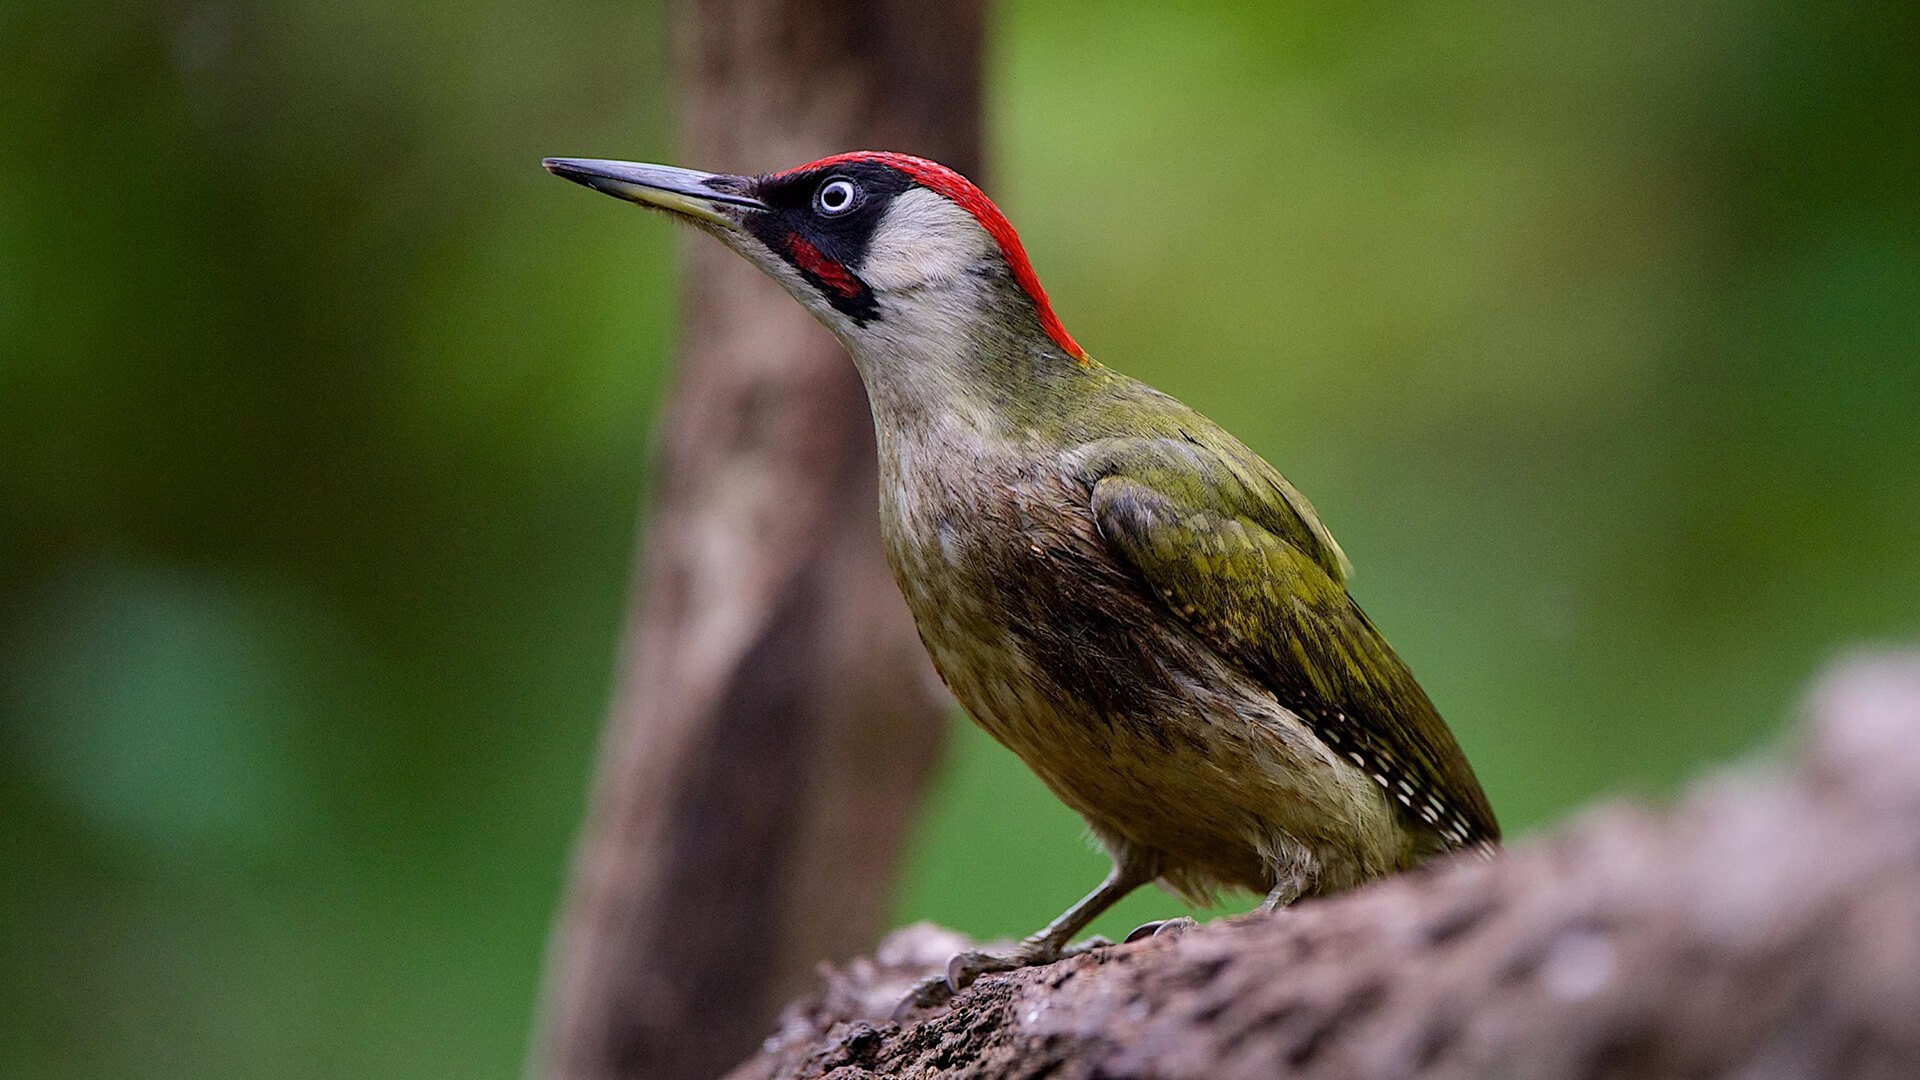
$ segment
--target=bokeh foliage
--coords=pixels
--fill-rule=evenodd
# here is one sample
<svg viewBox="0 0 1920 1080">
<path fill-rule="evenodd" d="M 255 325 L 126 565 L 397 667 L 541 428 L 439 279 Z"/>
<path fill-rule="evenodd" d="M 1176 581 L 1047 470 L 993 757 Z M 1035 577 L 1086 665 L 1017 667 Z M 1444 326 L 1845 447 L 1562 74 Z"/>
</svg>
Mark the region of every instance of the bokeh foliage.
<svg viewBox="0 0 1920 1080">
<path fill-rule="evenodd" d="M 0 22 L 0 839 L 6 1076 L 467 1076 L 511 1073 L 521 1060 L 542 949 L 608 688 L 648 440 L 672 336 L 671 233 L 658 222 L 543 177 L 534 162 L 550 152 L 670 159 L 663 11 L 609 0 L 391 5 L 359 0 L 4 0 Z M 1808 674 L 1837 647 L 1920 632 L 1920 9 L 1691 0 L 1666 5 L 1021 3 L 995 15 L 989 186 L 1019 225 L 1064 318 L 1096 356 L 1190 400 L 1264 451 L 1311 494 L 1359 566 L 1355 589 L 1448 714 L 1515 833 L 1609 792 L 1660 793 L 1700 766 L 1768 743 Z M 984 934 L 1024 933 L 1090 885 L 1101 869 L 1072 819 L 1005 753 L 958 723 L 955 756 L 914 851 L 899 910 Z M 1147 894 L 1100 924 L 1110 934 L 1176 905 Z"/>
</svg>

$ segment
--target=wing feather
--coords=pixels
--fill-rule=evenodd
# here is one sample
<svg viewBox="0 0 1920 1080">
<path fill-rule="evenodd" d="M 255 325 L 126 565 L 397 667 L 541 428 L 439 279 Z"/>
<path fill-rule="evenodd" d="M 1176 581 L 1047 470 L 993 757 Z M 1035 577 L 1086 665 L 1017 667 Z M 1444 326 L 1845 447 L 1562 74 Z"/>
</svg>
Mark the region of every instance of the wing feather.
<svg viewBox="0 0 1920 1080">
<path fill-rule="evenodd" d="M 1334 751 L 1351 759 L 1385 788 L 1409 825 L 1457 846 L 1498 839 L 1499 828 L 1482 789 L 1452 735 L 1430 700 L 1344 587 L 1344 559 L 1330 537 L 1290 487 L 1276 488 L 1279 499 L 1263 498 L 1256 483 L 1264 478 L 1196 459 L 1212 455 L 1201 446 L 1158 440 L 1107 456 L 1103 474 L 1092 477 L 1091 509 L 1102 539 L 1148 590 L 1213 649 L 1263 683 Z"/>
</svg>

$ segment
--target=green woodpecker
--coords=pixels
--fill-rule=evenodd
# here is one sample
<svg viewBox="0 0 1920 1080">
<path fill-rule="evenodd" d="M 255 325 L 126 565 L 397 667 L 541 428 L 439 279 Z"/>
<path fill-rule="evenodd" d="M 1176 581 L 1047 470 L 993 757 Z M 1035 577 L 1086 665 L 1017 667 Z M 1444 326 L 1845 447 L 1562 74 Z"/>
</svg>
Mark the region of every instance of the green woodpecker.
<svg viewBox="0 0 1920 1080">
<path fill-rule="evenodd" d="M 857 151 L 756 178 L 603 160 L 547 159 L 551 173 L 696 224 L 776 280 L 846 345 L 869 393 L 880 459 L 880 519 L 892 568 L 935 666 L 972 719 L 1021 758 L 1060 799 L 1083 816 L 1113 865 L 1097 889 L 1008 954 L 963 953 L 913 1000 L 934 1002 L 982 973 L 1056 960 L 1091 920 L 1135 888 L 1153 881 L 1198 904 L 1223 887 L 1265 893 L 1264 909 L 1354 886 L 1459 848 L 1490 850 L 1500 832 L 1478 780 L 1428 697 L 1346 590 L 1349 563 L 1305 497 L 1262 458 L 1187 405 L 1093 360 L 1058 321 L 1011 224 L 978 187 L 950 168 L 903 154 Z"/>
</svg>

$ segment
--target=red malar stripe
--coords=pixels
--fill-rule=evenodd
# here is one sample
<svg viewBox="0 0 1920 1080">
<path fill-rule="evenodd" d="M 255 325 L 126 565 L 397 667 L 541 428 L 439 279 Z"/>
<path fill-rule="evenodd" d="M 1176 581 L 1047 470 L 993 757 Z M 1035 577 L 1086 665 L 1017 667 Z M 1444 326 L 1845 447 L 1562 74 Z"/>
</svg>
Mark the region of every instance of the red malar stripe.
<svg viewBox="0 0 1920 1080">
<path fill-rule="evenodd" d="M 820 280 L 825 285 L 843 297 L 850 299 L 859 295 L 862 285 L 844 265 L 826 256 L 798 233 L 788 233 L 786 243 L 797 265 Z"/>
</svg>

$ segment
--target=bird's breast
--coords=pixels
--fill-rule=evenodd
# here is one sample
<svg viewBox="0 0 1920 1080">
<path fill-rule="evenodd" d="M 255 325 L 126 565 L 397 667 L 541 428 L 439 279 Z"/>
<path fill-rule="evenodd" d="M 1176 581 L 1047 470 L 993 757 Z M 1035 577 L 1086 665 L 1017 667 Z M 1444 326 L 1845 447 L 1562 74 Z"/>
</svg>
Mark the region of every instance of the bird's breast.
<svg viewBox="0 0 1920 1080">
<path fill-rule="evenodd" d="M 1074 808 L 1097 815 L 1100 805 L 1137 797 L 1144 778 L 1115 767 L 1170 759 L 1163 752 L 1214 738 L 1218 731 L 1198 722 L 1194 699 L 1221 687 L 1217 659 L 1165 621 L 1115 562 L 1098 535 L 1084 483 L 1048 461 L 978 452 L 962 472 L 931 477 L 906 470 L 883 469 L 882 521 L 895 574 L 934 664 L 974 721 L 1018 754 Z"/>
<path fill-rule="evenodd" d="M 1355 771 L 1332 756 L 1264 687 L 1222 659 L 1150 597 L 1113 557 L 1093 521 L 1089 491 L 1068 464 L 977 442 L 936 453 L 921 445 L 882 455 L 881 516 L 889 559 L 935 667 L 973 720 L 1015 753 L 1063 800 L 1102 833 L 1168 852 L 1213 881 L 1260 889 L 1262 837 L 1313 834 L 1324 821 L 1368 823 L 1387 811 Z"/>
<path fill-rule="evenodd" d="M 890 561 L 926 645 L 951 688 L 990 731 L 1008 741 L 1000 728 L 1023 724 L 1022 716 L 1045 709 L 1052 682 L 1044 653 L 1085 622 L 1085 614 L 1113 601 L 1099 595 L 1097 564 L 1103 560 L 1083 487 L 1074 479 L 1009 449 L 977 442 L 952 452 L 931 456 L 922 446 L 904 450 L 882 468 L 881 519 Z"/>
</svg>

